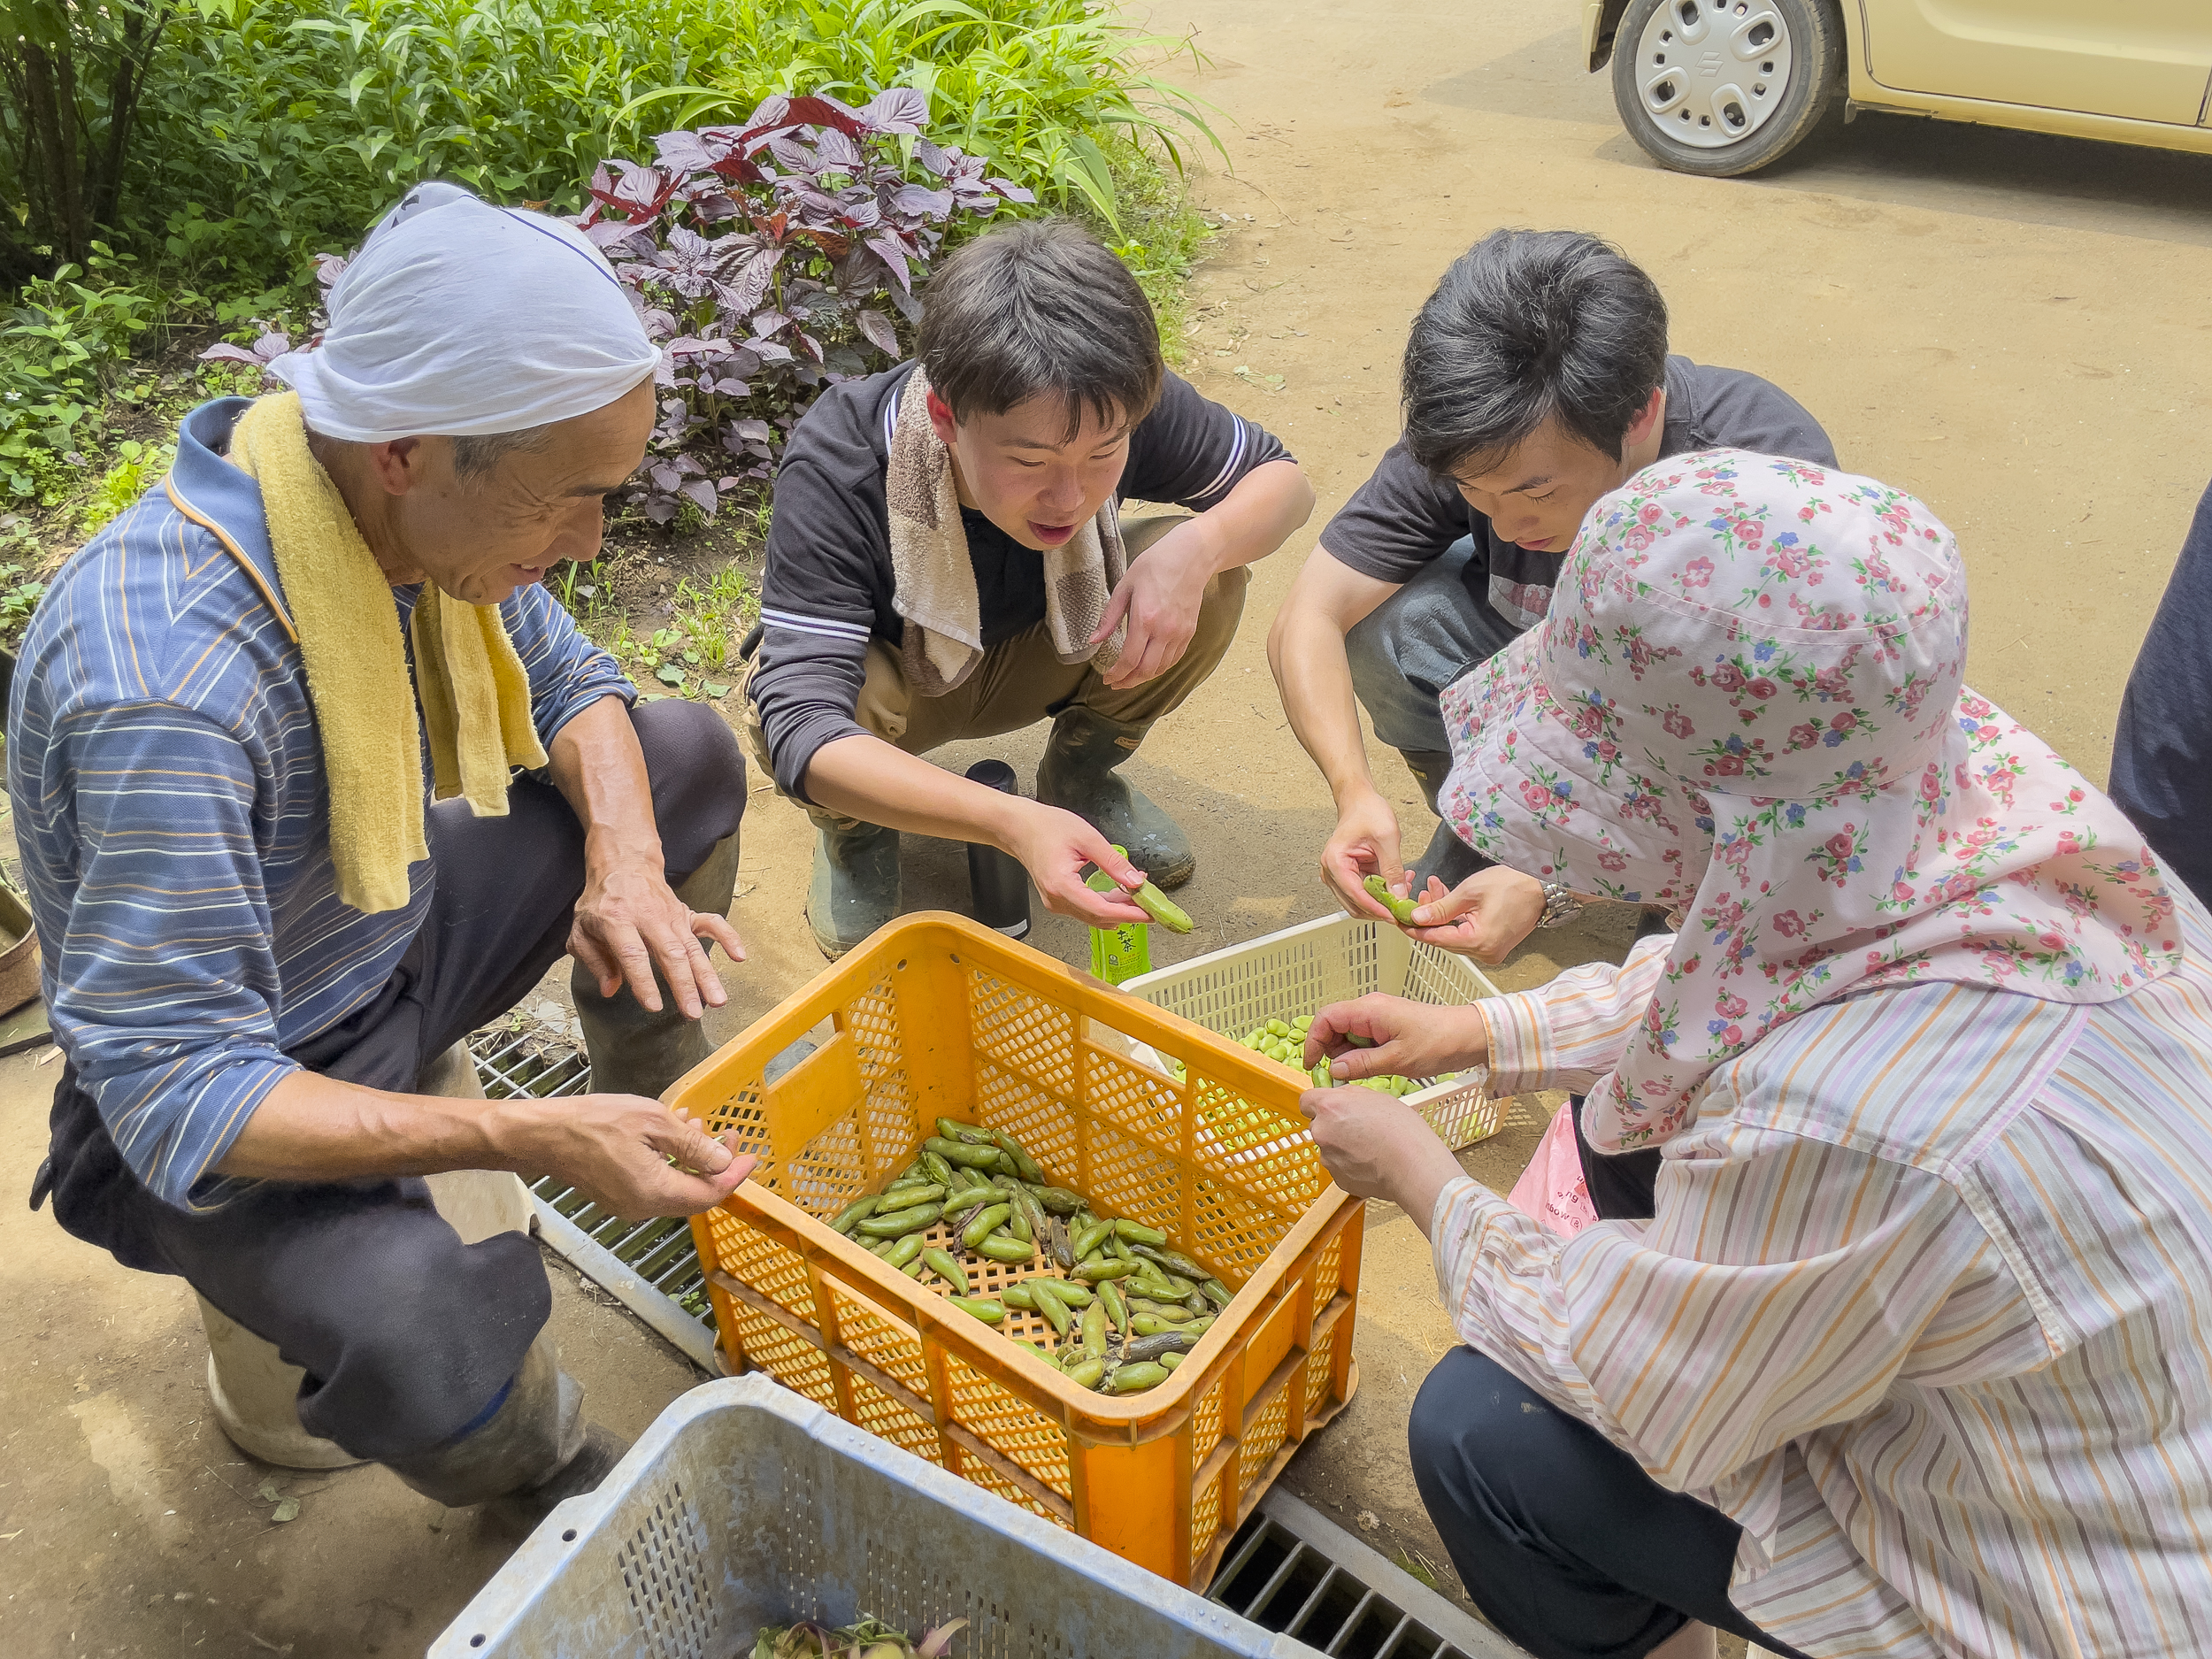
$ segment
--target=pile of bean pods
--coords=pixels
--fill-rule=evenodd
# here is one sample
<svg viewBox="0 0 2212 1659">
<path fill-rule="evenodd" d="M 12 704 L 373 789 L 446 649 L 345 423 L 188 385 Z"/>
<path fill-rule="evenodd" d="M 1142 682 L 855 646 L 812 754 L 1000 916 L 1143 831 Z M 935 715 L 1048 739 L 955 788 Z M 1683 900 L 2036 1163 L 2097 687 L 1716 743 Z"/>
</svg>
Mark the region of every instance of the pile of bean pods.
<svg viewBox="0 0 2212 1659">
<path fill-rule="evenodd" d="M 1277 1062 L 1307 1072 L 1302 1059 L 1308 1032 L 1315 1017 L 1309 1012 L 1289 1020 L 1272 1018 L 1257 1026 L 1240 1040 L 1243 1045 Z M 1354 1080 L 1354 1085 L 1387 1093 L 1402 1098 L 1437 1082 L 1453 1080 L 1457 1073 L 1444 1073 L 1423 1083 L 1395 1073 Z M 1338 1086 L 1325 1057 L 1308 1071 L 1314 1087 Z M 1175 1076 L 1180 1081 L 1186 1075 L 1186 1067 L 1179 1061 L 1171 1063 Z M 1348 1039 L 1356 1047 L 1371 1046 L 1366 1040 L 1355 1037 Z"/>
<path fill-rule="evenodd" d="M 1081 1386 L 1109 1394 L 1133 1394 L 1164 1383 L 1232 1299 L 1229 1289 L 1194 1260 L 1169 1247 L 1166 1233 L 1127 1218 L 1097 1216 L 1081 1194 L 1046 1182 L 1040 1166 L 1012 1135 L 941 1117 L 918 1159 L 879 1193 L 849 1203 L 828 1225 L 918 1280 L 926 1273 L 950 1286 L 947 1302 L 988 1325 L 1001 1325 L 1010 1307 L 1041 1315 L 1057 1335 L 1057 1350 L 1014 1339 Z M 1016 1267 L 1035 1264 L 1041 1255 L 1060 1272 L 1008 1285 L 996 1298 L 974 1296 L 962 1255 Z M 932 1246 L 928 1236 L 941 1225 L 944 1241 Z"/>
</svg>

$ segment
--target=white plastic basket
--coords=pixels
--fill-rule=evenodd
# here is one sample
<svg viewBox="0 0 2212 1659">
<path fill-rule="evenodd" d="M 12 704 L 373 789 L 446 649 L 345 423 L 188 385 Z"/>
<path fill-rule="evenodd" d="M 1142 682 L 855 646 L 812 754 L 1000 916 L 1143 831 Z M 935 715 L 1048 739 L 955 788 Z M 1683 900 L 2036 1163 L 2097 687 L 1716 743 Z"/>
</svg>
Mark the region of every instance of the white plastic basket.
<svg viewBox="0 0 2212 1659">
<path fill-rule="evenodd" d="M 1133 979 L 1120 987 L 1221 1035 L 1238 1040 L 1270 1018 L 1283 1018 L 1379 992 L 1437 1005 L 1461 1005 L 1501 993 L 1468 959 L 1413 940 L 1377 918 L 1339 915 L 1297 926 Z M 1405 1097 L 1446 1142 L 1455 1150 L 1495 1133 L 1502 1119 L 1502 1103 L 1487 1096 L 1487 1068 L 1477 1068 Z"/>
<path fill-rule="evenodd" d="M 969 1620 L 949 1651 L 960 1659 L 1316 1659 L 1313 1648 L 1268 1631 L 845 1422 L 759 1374 L 703 1384 L 672 1403 L 594 1493 L 561 1503 L 429 1648 L 432 1659 L 749 1659 L 758 1629 L 815 1617 L 840 1626 L 870 1614 L 915 1636 L 953 1617 Z"/>
</svg>

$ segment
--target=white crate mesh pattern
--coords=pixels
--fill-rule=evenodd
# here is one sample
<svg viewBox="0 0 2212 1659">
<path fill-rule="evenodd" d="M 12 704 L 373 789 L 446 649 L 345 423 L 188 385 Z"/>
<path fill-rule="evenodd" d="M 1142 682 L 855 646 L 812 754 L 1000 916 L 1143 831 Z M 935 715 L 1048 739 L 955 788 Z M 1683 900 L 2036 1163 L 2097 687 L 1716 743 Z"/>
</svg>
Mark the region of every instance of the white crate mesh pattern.
<svg viewBox="0 0 2212 1659">
<path fill-rule="evenodd" d="M 1270 1018 L 1284 1018 L 1377 992 L 1437 1006 L 1461 1006 L 1500 993 L 1469 960 L 1413 940 L 1376 918 L 1340 916 L 1306 923 L 1129 980 L 1121 988 L 1219 1034 L 1237 1041 Z M 1408 1100 L 1450 1148 L 1459 1148 L 1496 1133 L 1502 1121 L 1502 1102 L 1488 1098 L 1486 1073 L 1479 1071 L 1421 1090 Z"/>
<path fill-rule="evenodd" d="M 676 1401 L 595 1493 L 561 1504 L 432 1646 L 428 1659 L 735 1659 L 749 1654 L 757 1630 L 814 1617 L 839 1625 L 868 1613 L 915 1636 L 954 1617 L 971 1621 L 950 1648 L 956 1659 L 1289 1659 L 1312 1653 L 855 1428 L 757 1375 L 709 1383 Z"/>
</svg>

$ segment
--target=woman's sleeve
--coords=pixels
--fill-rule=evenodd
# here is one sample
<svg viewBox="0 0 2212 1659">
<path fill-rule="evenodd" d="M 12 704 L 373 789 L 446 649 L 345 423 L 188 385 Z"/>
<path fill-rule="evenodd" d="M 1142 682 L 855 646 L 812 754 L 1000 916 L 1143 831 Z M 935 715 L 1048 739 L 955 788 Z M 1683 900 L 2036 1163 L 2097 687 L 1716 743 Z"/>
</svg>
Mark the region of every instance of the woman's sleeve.
<svg viewBox="0 0 2212 1659">
<path fill-rule="evenodd" d="M 1492 1093 L 1504 1094 L 1560 1087 L 1581 1093 L 1614 1068 L 1660 983 L 1674 939 L 1662 934 L 1636 941 L 1623 964 L 1591 964 L 1567 970 L 1540 989 L 1482 1001 L 1477 1004 L 1489 1033 Z"/>
<path fill-rule="evenodd" d="M 1789 1440 L 1871 1410 L 1902 1371 L 2002 1375 L 2047 1361 L 2050 1351 L 2031 1306 L 1988 1237 L 1955 1192 L 1937 1175 L 1785 1133 L 1727 1124 L 1668 1149 L 1653 1221 L 1602 1223 L 1563 1240 L 1471 1179 L 1452 1182 L 1439 1198 L 1432 1231 L 1440 1285 L 1461 1338 L 1635 1456 L 1657 1482 L 1678 1492 L 1709 1490 Z"/>
</svg>

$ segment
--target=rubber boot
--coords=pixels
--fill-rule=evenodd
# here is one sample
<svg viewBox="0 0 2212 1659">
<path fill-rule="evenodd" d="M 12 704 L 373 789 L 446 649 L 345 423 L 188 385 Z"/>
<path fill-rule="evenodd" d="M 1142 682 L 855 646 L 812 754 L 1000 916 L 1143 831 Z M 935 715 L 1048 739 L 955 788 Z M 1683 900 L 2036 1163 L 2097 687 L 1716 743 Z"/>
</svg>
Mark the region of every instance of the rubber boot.
<svg viewBox="0 0 2212 1659">
<path fill-rule="evenodd" d="M 1182 831 L 1166 812 L 1113 772 L 1136 750 L 1148 727 L 1114 722 L 1086 708 L 1070 707 L 1056 717 L 1036 773 L 1036 797 L 1041 803 L 1076 813 L 1092 824 L 1110 843 L 1124 848 L 1130 861 L 1162 889 L 1172 889 L 1187 881 L 1194 871 L 1194 856 Z"/>
<path fill-rule="evenodd" d="M 585 1034 L 595 1091 L 659 1098 L 673 1082 L 710 1056 L 711 1049 L 702 1020 L 686 1018 L 657 965 L 654 972 L 663 1007 L 658 1012 L 648 1011 L 626 983 L 611 998 L 601 995 L 596 976 L 579 962 L 571 972 L 572 997 Z M 701 866 L 673 890 L 680 900 L 695 912 L 726 916 L 733 900 L 739 860 L 739 837 L 733 834 L 717 843 Z"/>
<path fill-rule="evenodd" d="M 1448 821 L 1440 821 L 1425 852 L 1410 871 L 1412 896 L 1423 895 L 1432 876 L 1438 878 L 1448 890 L 1494 863 L 1463 842 Z M 1452 757 L 1448 752 L 1401 751 L 1402 757 L 1422 790 L 1428 808 L 1443 820 L 1439 803 L 1441 787 L 1448 776 Z"/>
<path fill-rule="evenodd" d="M 558 1369 L 550 1336 L 541 1331 L 491 1419 L 442 1448 L 386 1463 L 406 1486 L 450 1508 L 501 1501 L 503 1517 L 532 1525 L 561 1500 L 593 1489 L 627 1448 L 618 1437 L 582 1417 L 582 1386 Z"/>
<path fill-rule="evenodd" d="M 806 909 L 809 923 L 818 948 L 830 961 L 839 959 L 896 917 L 900 905 L 899 833 L 893 828 L 855 822 L 848 828 L 833 830 L 819 826 Z"/>
</svg>

